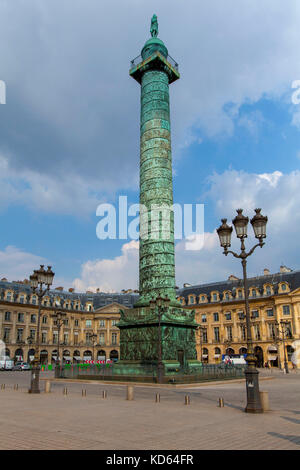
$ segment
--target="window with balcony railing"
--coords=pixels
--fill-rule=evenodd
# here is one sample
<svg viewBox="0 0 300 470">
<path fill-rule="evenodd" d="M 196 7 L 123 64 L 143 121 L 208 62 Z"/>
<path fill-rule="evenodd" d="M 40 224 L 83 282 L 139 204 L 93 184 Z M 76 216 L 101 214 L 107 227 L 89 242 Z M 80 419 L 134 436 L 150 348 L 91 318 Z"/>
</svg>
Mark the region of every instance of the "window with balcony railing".
<svg viewBox="0 0 300 470">
<path fill-rule="evenodd" d="M 18 322 L 24 323 L 24 314 L 22 313 L 18 313 L 18 317 L 17 318 Z"/>
<path fill-rule="evenodd" d="M 11 312 L 5 312 L 5 321 L 11 321 Z"/>
<path fill-rule="evenodd" d="M 217 312 L 213 313 L 213 316 L 214 322 L 218 322 L 219 320 L 219 314 L 220 313 Z"/>
<path fill-rule="evenodd" d="M 290 315 L 290 306 L 288 305 L 284 305 L 283 308 L 283 314 L 286 315 Z"/>
</svg>

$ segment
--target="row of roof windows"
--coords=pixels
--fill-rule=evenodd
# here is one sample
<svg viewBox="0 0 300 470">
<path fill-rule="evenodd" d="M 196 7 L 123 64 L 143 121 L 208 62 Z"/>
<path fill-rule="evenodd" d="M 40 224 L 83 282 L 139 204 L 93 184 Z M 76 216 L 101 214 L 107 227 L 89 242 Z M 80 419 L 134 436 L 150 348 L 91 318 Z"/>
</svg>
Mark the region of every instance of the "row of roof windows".
<svg viewBox="0 0 300 470">
<path fill-rule="evenodd" d="M 178 297 L 178 299 L 182 305 L 189 305 L 205 303 L 211 302 L 226 301 L 242 299 L 244 298 L 244 288 L 239 288 L 232 291 L 227 290 L 222 293 L 217 291 L 213 291 L 208 294 L 201 294 L 198 296 L 192 293 L 185 297 Z M 260 289 L 256 287 L 249 287 L 249 297 L 254 298 L 262 296 L 269 296 L 275 293 L 273 285 L 269 284 L 264 284 L 263 289 Z M 285 293 L 290 291 L 289 284 L 286 282 L 282 282 L 278 284 L 278 293 Z"/>
</svg>

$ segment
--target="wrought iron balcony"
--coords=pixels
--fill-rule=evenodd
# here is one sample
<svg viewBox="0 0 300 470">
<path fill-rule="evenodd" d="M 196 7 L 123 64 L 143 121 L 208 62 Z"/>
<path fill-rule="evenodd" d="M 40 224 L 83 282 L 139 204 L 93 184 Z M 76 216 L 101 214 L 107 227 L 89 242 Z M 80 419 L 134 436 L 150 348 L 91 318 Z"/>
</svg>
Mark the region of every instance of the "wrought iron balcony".
<svg viewBox="0 0 300 470">
<path fill-rule="evenodd" d="M 130 61 L 130 69 L 131 69 L 138 66 L 139 64 L 143 62 L 142 56 L 140 55 Z M 179 67 L 177 62 L 169 55 L 168 55 L 166 60 L 170 63 L 173 68 L 178 71 L 178 67 Z"/>
</svg>

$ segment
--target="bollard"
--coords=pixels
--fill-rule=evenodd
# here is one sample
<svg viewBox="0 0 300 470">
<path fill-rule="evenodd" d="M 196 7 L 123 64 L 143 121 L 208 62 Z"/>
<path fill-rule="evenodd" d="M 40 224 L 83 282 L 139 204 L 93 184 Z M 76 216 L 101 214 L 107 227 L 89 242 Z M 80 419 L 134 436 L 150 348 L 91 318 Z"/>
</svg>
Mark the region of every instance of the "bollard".
<svg viewBox="0 0 300 470">
<path fill-rule="evenodd" d="M 1 390 L 4 390 L 5 388 L 5 384 L 1 384 Z"/>
<path fill-rule="evenodd" d="M 224 407 L 224 400 L 221 396 L 219 399 L 219 405 L 217 406 L 221 407 L 219 408 Z"/>
<path fill-rule="evenodd" d="M 105 399 L 107 398 L 107 391 L 102 391 L 102 398 Z"/>
<path fill-rule="evenodd" d="M 185 395 L 185 405 L 189 405 L 190 403 L 190 396 L 189 395 Z"/>
<path fill-rule="evenodd" d="M 46 393 L 50 393 L 51 389 L 51 383 L 48 379 L 45 384 L 45 391 Z"/>
<path fill-rule="evenodd" d="M 156 397 L 155 402 L 158 403 L 160 402 L 160 394 L 158 393 L 156 393 Z"/>
<path fill-rule="evenodd" d="M 63 395 L 67 395 L 68 391 L 67 392 L 67 388 L 66 386 L 63 390 Z"/>
<path fill-rule="evenodd" d="M 127 387 L 127 397 L 126 399 L 130 401 L 133 400 L 134 400 L 134 387 L 129 385 Z"/>
<path fill-rule="evenodd" d="M 82 389 L 82 396 L 86 396 L 86 389 Z"/>
<path fill-rule="evenodd" d="M 269 399 L 268 392 L 266 391 L 260 391 L 260 398 L 263 411 L 268 411 L 270 410 L 269 405 Z"/>
<path fill-rule="evenodd" d="M 16 390 L 17 392 L 18 388 L 18 384 L 14 384 L 14 390 Z"/>
</svg>

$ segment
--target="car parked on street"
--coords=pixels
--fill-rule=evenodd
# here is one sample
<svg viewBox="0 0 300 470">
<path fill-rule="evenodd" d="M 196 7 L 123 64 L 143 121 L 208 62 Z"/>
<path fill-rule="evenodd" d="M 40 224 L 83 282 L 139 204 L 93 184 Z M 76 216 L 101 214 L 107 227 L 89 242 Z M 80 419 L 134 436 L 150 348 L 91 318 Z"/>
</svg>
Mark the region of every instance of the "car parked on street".
<svg viewBox="0 0 300 470">
<path fill-rule="evenodd" d="M 25 362 L 19 362 L 21 361 L 17 362 L 16 362 L 12 369 L 13 370 L 30 370 L 30 366 L 29 364 Z"/>
</svg>

